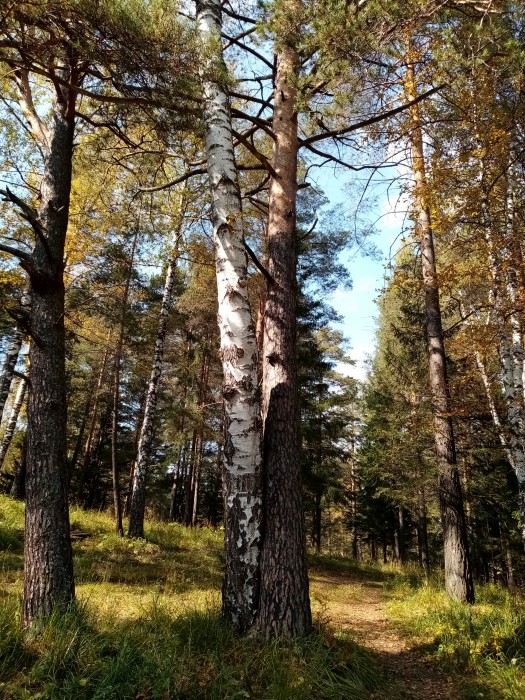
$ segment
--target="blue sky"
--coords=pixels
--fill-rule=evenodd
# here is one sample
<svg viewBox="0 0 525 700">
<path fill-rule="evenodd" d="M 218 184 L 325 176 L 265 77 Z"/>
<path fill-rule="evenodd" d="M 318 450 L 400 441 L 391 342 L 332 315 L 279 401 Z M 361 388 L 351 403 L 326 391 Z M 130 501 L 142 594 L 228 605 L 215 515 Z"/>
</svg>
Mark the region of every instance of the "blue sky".
<svg viewBox="0 0 525 700">
<path fill-rule="evenodd" d="M 368 215 L 376 224 L 377 233 L 372 240 L 379 251 L 379 259 L 373 259 L 357 253 L 350 253 L 345 261 L 350 271 L 353 284 L 352 290 L 338 289 L 331 298 L 333 306 L 343 318 L 341 329 L 350 342 L 351 348 L 350 356 L 356 362 L 355 366 L 340 366 L 338 370 L 362 380 L 366 376 L 366 359 L 374 353 L 377 310 L 375 301 L 384 284 L 385 269 L 397 247 L 397 243 L 405 222 L 405 215 L 403 203 L 397 201 L 397 194 L 391 191 L 389 195 L 386 186 L 377 185 L 376 190 L 377 201 Z M 342 203 L 347 207 L 349 215 L 353 215 L 352 204 L 345 189 L 346 184 L 349 180 L 348 176 L 339 175 L 330 169 L 319 174 L 316 179 L 318 185 L 325 193 L 331 204 Z"/>
</svg>

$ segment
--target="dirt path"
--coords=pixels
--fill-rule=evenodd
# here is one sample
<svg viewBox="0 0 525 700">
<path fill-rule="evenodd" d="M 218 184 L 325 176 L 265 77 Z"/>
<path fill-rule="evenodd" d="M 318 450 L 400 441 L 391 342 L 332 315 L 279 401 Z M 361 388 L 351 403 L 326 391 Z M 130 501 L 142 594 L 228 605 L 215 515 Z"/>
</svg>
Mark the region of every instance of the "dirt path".
<svg viewBox="0 0 525 700">
<path fill-rule="evenodd" d="M 397 633 L 388 618 L 382 584 L 378 582 L 365 580 L 357 582 L 341 577 L 324 577 L 313 577 L 319 587 L 334 590 L 334 585 L 343 595 L 350 588 L 347 595 L 328 596 L 323 602 L 328 615 L 335 624 L 349 630 L 357 642 L 371 651 L 392 676 L 401 692 L 401 698 L 408 700 L 460 700 L 460 696 L 455 685 L 438 666 L 425 656 L 423 652 L 412 646 Z"/>
</svg>

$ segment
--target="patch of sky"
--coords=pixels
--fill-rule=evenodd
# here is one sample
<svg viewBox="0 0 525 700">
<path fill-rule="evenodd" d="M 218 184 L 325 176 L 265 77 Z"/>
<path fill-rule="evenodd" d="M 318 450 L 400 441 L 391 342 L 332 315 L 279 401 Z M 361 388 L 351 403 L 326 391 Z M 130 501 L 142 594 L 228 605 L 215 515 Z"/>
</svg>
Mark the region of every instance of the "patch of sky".
<svg viewBox="0 0 525 700">
<path fill-rule="evenodd" d="M 398 246 L 402 233 L 408 224 L 406 198 L 400 190 L 398 168 L 387 168 L 370 180 L 365 197 L 361 195 L 366 181 L 362 177 L 353 181 L 330 168 L 322 168 L 316 172 L 316 184 L 325 194 L 332 206 L 339 204 L 343 207 L 348 221 L 355 221 L 354 228 L 367 232 L 364 243 L 354 246 L 343 254 L 341 260 L 349 270 L 352 281 L 351 289 L 339 288 L 332 293 L 331 304 L 342 318 L 339 328 L 350 341 L 350 356 L 355 364 L 339 364 L 338 371 L 362 381 L 366 376 L 368 363 L 374 352 L 376 339 L 377 299 L 385 284 L 385 278 Z"/>
</svg>

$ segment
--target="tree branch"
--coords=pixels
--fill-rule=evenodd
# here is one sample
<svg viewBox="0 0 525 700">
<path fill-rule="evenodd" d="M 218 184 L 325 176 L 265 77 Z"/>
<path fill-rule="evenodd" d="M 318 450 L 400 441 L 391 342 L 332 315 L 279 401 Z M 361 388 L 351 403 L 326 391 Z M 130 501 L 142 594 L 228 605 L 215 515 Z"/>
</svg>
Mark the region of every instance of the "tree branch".
<svg viewBox="0 0 525 700">
<path fill-rule="evenodd" d="M 277 174 L 276 172 L 266 157 L 262 154 L 242 135 L 236 131 L 232 130 L 232 132 L 235 137 L 253 156 L 263 164 L 265 168 L 272 176 L 277 178 Z"/>
<path fill-rule="evenodd" d="M 26 252 L 10 246 L 0 243 L 0 251 L 11 255 L 28 264 L 32 262 L 30 254 Z"/>
<path fill-rule="evenodd" d="M 335 138 L 374 124 L 394 116 L 403 111 L 420 102 L 442 89 L 446 85 L 442 84 L 432 88 L 413 99 L 397 107 L 382 113 L 355 123 L 339 130 L 335 130 L 321 134 L 317 134 L 306 139 L 301 139 L 301 145 L 306 146 L 330 138 Z"/>
<path fill-rule="evenodd" d="M 194 176 L 205 174 L 208 171 L 204 168 L 199 168 L 187 172 L 179 177 L 172 180 L 163 184 L 150 187 L 143 187 L 138 189 L 138 193 L 147 192 L 155 192 L 171 188 L 172 187 L 185 181 Z"/>
<path fill-rule="evenodd" d="M 49 131 L 46 125 L 39 117 L 34 106 L 31 89 L 28 78 L 28 70 L 18 68 L 13 71 L 13 79 L 16 85 L 19 98 L 19 103 L 23 113 L 30 127 L 32 134 L 41 145 L 47 153 L 49 150 Z"/>
<path fill-rule="evenodd" d="M 276 281 L 268 271 L 260 262 L 255 254 L 248 244 L 243 240 L 245 249 L 255 266 L 263 275 L 271 285 L 276 285 Z"/>
</svg>

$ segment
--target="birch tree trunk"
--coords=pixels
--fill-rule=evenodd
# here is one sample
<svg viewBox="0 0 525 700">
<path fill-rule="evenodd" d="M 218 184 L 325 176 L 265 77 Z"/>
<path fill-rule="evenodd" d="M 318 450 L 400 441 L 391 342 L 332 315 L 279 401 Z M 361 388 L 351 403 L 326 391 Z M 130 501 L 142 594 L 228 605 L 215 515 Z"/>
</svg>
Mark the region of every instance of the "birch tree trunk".
<svg viewBox="0 0 525 700">
<path fill-rule="evenodd" d="M 125 327 L 125 321 L 134 262 L 139 235 L 139 227 L 137 226 L 133 239 L 130 257 L 129 269 L 124 288 L 119 332 L 115 354 L 114 363 L 113 406 L 111 440 L 111 455 L 113 490 L 114 513 L 116 532 L 120 537 L 124 535 L 122 516 L 122 506 L 120 494 L 120 486 L 118 468 L 118 448 L 117 444 L 118 434 L 120 391 L 120 375 Z"/>
<path fill-rule="evenodd" d="M 455 600 L 474 603 L 474 590 L 461 485 L 456 458 L 456 450 L 452 422 L 440 304 L 434 247 L 432 223 L 428 201 L 421 120 L 418 103 L 410 108 L 411 129 L 412 167 L 414 178 L 414 203 L 417 215 L 416 224 L 420 240 L 429 360 L 429 376 L 433 407 L 435 448 L 438 468 L 438 492 L 444 541 L 445 585 L 448 595 Z M 408 99 L 414 99 L 417 94 L 414 64 L 410 62 L 410 49 L 406 77 L 406 87 Z"/>
<path fill-rule="evenodd" d="M 273 163 L 274 174 L 270 183 L 268 234 L 268 271 L 275 282 L 267 287 L 264 321 L 263 372 L 264 470 L 265 531 L 261 561 L 261 599 L 257 625 L 261 636 L 289 638 L 306 634 L 311 630 L 311 616 L 306 558 L 306 539 L 302 500 L 299 458 L 299 413 L 296 356 L 296 212 L 298 143 L 296 101 L 296 82 L 299 66 L 299 59 L 294 44 L 295 36 L 288 36 L 279 48 L 275 89 L 273 127 L 274 136 Z M 296 0 L 291 0 L 286 7 L 292 11 L 301 11 L 302 5 Z"/>
<path fill-rule="evenodd" d="M 506 279 L 501 271 L 509 269 L 509 262 L 502 259 L 502 250 L 513 243 L 507 238 L 512 234 L 513 222 L 513 198 L 507 198 L 507 216 L 504 245 L 498 245 L 498 238 L 494 230 L 490 209 L 489 194 L 487 190 L 484 161 L 480 159 L 480 166 L 481 210 L 487 244 L 489 265 L 492 281 L 492 292 L 494 301 L 495 324 L 498 335 L 502 385 L 506 405 L 509 436 L 507 441 L 510 463 L 514 470 L 518 483 L 518 502 L 522 543 L 525 549 L 525 414 L 523 376 L 523 365 L 524 359 L 521 323 L 516 306 L 515 278 L 507 273 Z"/>
<path fill-rule="evenodd" d="M 217 80 L 217 75 L 226 71 L 220 47 L 222 18 L 220 0 L 197 0 L 197 20 L 202 43 L 209 52 L 203 77 L 207 164 L 212 198 L 212 211 L 218 295 L 218 317 L 223 375 L 223 394 L 225 405 L 224 434 L 223 490 L 225 505 L 225 575 L 223 587 L 222 615 L 240 631 L 248 629 L 254 621 L 259 599 L 260 570 L 259 566 L 262 510 L 261 449 L 261 426 L 258 397 L 257 370 L 258 357 L 254 326 L 249 305 L 247 285 L 247 264 L 242 225 L 241 200 L 235 163 L 227 88 Z M 214 79 L 207 78 L 207 74 L 214 74 Z"/>
<path fill-rule="evenodd" d="M 173 291 L 177 259 L 178 235 L 173 255 L 169 262 L 166 275 L 160 311 L 152 365 L 139 441 L 130 501 L 128 537 L 144 538 L 144 522 L 146 491 L 146 477 L 151 457 L 154 434 L 156 410 L 163 362 L 169 312 L 173 302 Z"/>
<path fill-rule="evenodd" d="M 1 372 L 0 379 L 0 422 L 1 422 L 5 405 L 8 398 L 15 370 L 15 367 L 20 353 L 24 338 L 24 333 L 21 328 L 16 328 L 13 334 L 9 340 L 4 361 Z"/>
<path fill-rule="evenodd" d="M 25 397 L 26 389 L 26 381 L 22 378 L 19 383 L 9 419 L 6 426 L 4 434 L 0 443 L 0 470 L 1 470 L 17 424 L 19 414 Z"/>
</svg>

